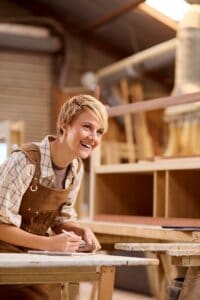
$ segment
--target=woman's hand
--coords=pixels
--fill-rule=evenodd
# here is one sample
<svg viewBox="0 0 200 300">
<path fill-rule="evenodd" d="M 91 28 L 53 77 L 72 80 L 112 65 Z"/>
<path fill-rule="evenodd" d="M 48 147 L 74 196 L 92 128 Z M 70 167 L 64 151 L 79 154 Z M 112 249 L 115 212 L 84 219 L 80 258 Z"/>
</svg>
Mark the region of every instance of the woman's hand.
<svg viewBox="0 0 200 300">
<path fill-rule="evenodd" d="M 73 231 L 75 235 L 80 236 L 81 236 L 84 241 L 85 241 L 86 245 L 81 244 L 79 250 L 80 251 L 89 251 L 87 252 L 95 251 L 99 250 L 101 248 L 100 244 L 95 235 L 90 228 L 80 226 L 79 224 L 73 222 L 69 223 L 65 223 L 57 225 L 51 229 L 57 234 L 63 231 L 63 229 L 69 231 Z"/>
<path fill-rule="evenodd" d="M 92 251 L 96 251 L 100 249 L 101 247 L 101 246 L 99 242 L 94 234 L 90 228 L 84 228 L 83 231 L 83 237 L 82 237 L 83 239 L 86 243 L 87 244 L 91 246 Z"/>
<path fill-rule="evenodd" d="M 47 250 L 50 251 L 56 251 L 69 252 L 73 252 L 77 251 L 80 245 L 81 239 L 82 238 L 74 233 L 71 233 L 71 236 L 66 235 L 66 233 L 61 233 L 50 237 L 49 238 L 49 246 Z"/>
</svg>

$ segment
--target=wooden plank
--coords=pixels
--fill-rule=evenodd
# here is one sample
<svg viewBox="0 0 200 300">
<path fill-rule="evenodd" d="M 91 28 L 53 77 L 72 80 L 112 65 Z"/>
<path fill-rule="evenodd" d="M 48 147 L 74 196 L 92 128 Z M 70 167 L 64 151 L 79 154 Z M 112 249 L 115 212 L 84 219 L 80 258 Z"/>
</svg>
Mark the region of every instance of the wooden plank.
<svg viewBox="0 0 200 300">
<path fill-rule="evenodd" d="M 192 252 L 189 253 L 188 251 L 186 252 L 180 252 L 178 253 L 174 251 L 170 252 L 167 253 L 167 254 L 172 256 L 172 264 L 181 267 L 200 267 L 200 256 L 198 251 L 198 253 Z"/>
<path fill-rule="evenodd" d="M 97 214 L 94 216 L 94 220 L 97 221 L 114 222 L 112 223 L 130 224 L 143 226 L 146 225 L 155 226 L 159 226 L 163 229 L 172 230 L 176 229 L 180 230 L 185 231 L 189 230 L 190 231 L 200 230 L 200 222 L 199 218 L 189 218 L 167 217 L 169 218 L 161 217 L 157 217 L 138 215 L 124 214 L 124 211 L 119 212 L 122 214 L 117 214 L 116 210 L 115 212 L 114 210 L 113 214 L 105 213 L 107 214 Z M 128 197 L 121 197 L 121 199 L 125 199 Z M 132 212 L 130 206 L 129 212 Z M 168 228 L 165 228 L 160 226 L 164 226 Z M 128 201 L 130 199 L 127 199 L 127 203 Z M 136 197 L 137 199 L 140 197 Z M 144 211 L 145 213 L 145 208 Z"/>
<path fill-rule="evenodd" d="M 124 5 L 121 7 L 103 16 L 102 16 L 98 19 L 82 28 L 83 29 L 78 30 L 79 33 L 83 33 L 87 31 L 91 31 L 95 29 L 99 28 L 106 24 L 107 24 L 132 10 L 138 6 L 140 4 L 144 2 L 144 0 L 135 0 L 128 4 L 129 5 Z"/>
<path fill-rule="evenodd" d="M 119 243 L 115 245 L 115 249 L 121 250 L 132 251 L 150 251 L 163 252 L 170 251 L 170 254 L 172 250 L 173 251 L 178 254 L 179 252 L 186 251 L 190 252 L 195 251 L 199 251 L 200 253 L 200 243 Z"/>
<path fill-rule="evenodd" d="M 190 93 L 181 95 L 164 97 L 159 98 L 142 102 L 119 105 L 108 109 L 108 112 L 110 117 L 114 117 L 122 115 L 129 113 L 136 113 L 142 111 L 150 111 L 158 109 L 165 108 L 171 106 L 184 104 L 188 103 L 192 103 L 196 102 L 200 100 L 200 92 L 196 92 L 194 93 Z"/>
<path fill-rule="evenodd" d="M 110 77 L 117 73 L 122 72 L 125 70 L 129 70 L 126 72 L 132 73 L 133 76 L 135 74 L 134 73 L 138 74 L 138 67 L 140 65 L 139 71 L 146 69 L 147 69 L 145 62 L 151 62 L 151 66 L 155 64 L 157 59 L 170 54 L 173 54 L 175 51 L 177 40 L 176 38 L 173 39 L 169 40 L 139 52 L 114 63 L 101 69 L 96 73 L 98 81 L 105 80 Z M 134 67 L 135 65 L 137 68 L 136 72 L 135 73 Z M 128 113 L 128 110 L 125 112 Z"/>
<path fill-rule="evenodd" d="M 31 37 L 42 38 L 48 37 L 50 34 L 49 29 L 41 26 L 34 26 L 26 24 L 26 25 L 10 23 L 1 23 L 0 26 L 0 33 L 12 34 L 17 35 L 22 35 Z"/>
<path fill-rule="evenodd" d="M 95 234 L 101 244 L 109 244 L 124 243 L 143 242 L 159 242 L 159 239 L 150 238 L 146 238 L 131 236 L 125 236 L 109 234 L 101 234 L 97 233 Z"/>
<path fill-rule="evenodd" d="M 138 8 L 143 12 L 147 14 L 155 19 L 160 22 L 167 26 L 175 31 L 177 31 L 178 27 L 178 23 L 165 15 L 152 8 L 148 5 L 144 3 L 141 3 Z"/>
<path fill-rule="evenodd" d="M 199 255 L 200 257 L 200 250 L 198 246 L 196 247 L 191 247 L 193 246 L 186 248 L 184 250 L 184 247 L 179 250 L 175 249 L 172 248 L 172 249 L 167 250 L 167 253 L 171 256 L 175 256 L 179 257 L 184 256 L 197 256 Z M 193 245 L 198 245 L 198 243 L 194 243 Z"/>
<path fill-rule="evenodd" d="M 69 269 L 71 267 L 75 268 L 86 267 L 108 266 L 127 265 L 146 265 L 150 264 L 155 265 L 159 262 L 155 259 L 145 259 L 130 257 L 124 257 L 112 255 L 100 254 L 82 254 L 82 253 L 70 256 L 66 255 L 42 255 L 36 254 L 0 253 L 0 267 L 5 269 L 14 268 L 31 268 L 35 269 L 40 268 L 40 269 L 45 268 L 57 268 L 57 272 L 61 267 L 61 271 L 65 267 Z"/>
<path fill-rule="evenodd" d="M 61 271 L 61 268 L 50 268 L 46 267 L 45 269 L 38 266 L 35 268 L 26 268 L 22 267 L 14 268 L 4 268 L 0 266 L 0 284 L 15 284 L 32 283 L 36 284 L 41 283 L 60 283 L 72 281 L 95 281 L 99 279 L 100 274 L 96 269 L 88 267 L 80 268 L 75 267 L 63 268 Z"/>
<path fill-rule="evenodd" d="M 103 165 L 95 167 L 95 173 L 101 174 L 110 173 L 129 173 L 133 172 L 136 173 L 140 172 L 147 173 L 155 171 L 177 170 L 185 170 L 200 169 L 200 156 L 194 157 L 196 156 L 192 157 L 179 158 L 161 159 L 156 159 L 153 161 L 140 161 L 136 163 L 125 164 L 107 165 Z"/>
<path fill-rule="evenodd" d="M 145 225 L 127 224 L 109 222 L 91 221 L 81 221 L 80 219 L 79 223 L 83 226 L 86 226 L 92 229 L 94 233 L 103 234 L 103 235 L 108 234 L 117 236 L 132 237 L 139 237 L 151 240 L 152 239 L 157 239 L 165 241 L 188 242 L 189 242 L 193 241 L 194 237 L 193 236 L 193 232 L 188 232 L 173 230 L 168 230 L 164 229 L 159 226 Z"/>
</svg>

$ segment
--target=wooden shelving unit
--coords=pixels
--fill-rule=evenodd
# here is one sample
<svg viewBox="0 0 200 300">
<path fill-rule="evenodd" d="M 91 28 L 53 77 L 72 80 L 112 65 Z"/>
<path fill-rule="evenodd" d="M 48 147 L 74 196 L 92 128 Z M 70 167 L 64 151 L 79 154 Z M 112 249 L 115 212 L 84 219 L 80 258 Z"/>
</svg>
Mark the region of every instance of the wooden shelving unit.
<svg viewBox="0 0 200 300">
<path fill-rule="evenodd" d="M 101 153 L 100 148 L 94 151 L 91 158 L 90 187 L 90 226 L 96 233 L 120 235 L 127 235 L 127 230 L 131 225 L 129 235 L 144 237 L 145 233 L 142 229 L 139 235 L 135 225 L 144 226 L 153 225 L 155 230 L 160 230 L 160 236 L 165 240 L 168 233 L 160 225 L 189 226 L 196 226 L 200 227 L 200 207 L 199 203 L 200 195 L 200 190 L 198 184 L 200 181 L 200 156 L 170 157 L 155 157 L 151 160 L 141 160 L 135 163 L 101 165 Z M 177 96 L 173 96 L 159 98 L 138 103 L 134 103 L 112 107 L 108 111 L 110 117 L 114 117 L 132 113 L 133 114 L 160 109 L 164 109 L 170 106 L 189 103 L 199 102 L 200 96 L 200 92 Z M 122 231 L 115 231 L 115 225 L 122 225 Z M 174 231 L 173 240 L 177 240 L 178 230 Z M 183 238 L 187 240 L 190 234 L 185 234 Z M 153 238 L 153 231 L 148 237 Z M 102 229 L 98 228 L 100 221 Z M 113 230 L 110 231 L 110 225 Z M 106 224 L 102 223 L 106 220 Z M 111 222 L 119 222 L 115 224 Z"/>
<path fill-rule="evenodd" d="M 119 221 L 121 216 L 151 217 L 164 219 L 173 218 L 173 223 L 175 219 L 196 219 L 200 218 L 200 207 L 199 203 L 200 195 L 200 190 L 198 185 L 200 181 L 200 157 L 188 157 L 186 158 L 156 159 L 153 161 L 143 161 L 136 163 L 109 165 L 96 165 L 91 168 L 90 207 L 90 216 L 93 220 L 101 215 L 107 215 L 114 216 L 119 215 Z"/>
</svg>

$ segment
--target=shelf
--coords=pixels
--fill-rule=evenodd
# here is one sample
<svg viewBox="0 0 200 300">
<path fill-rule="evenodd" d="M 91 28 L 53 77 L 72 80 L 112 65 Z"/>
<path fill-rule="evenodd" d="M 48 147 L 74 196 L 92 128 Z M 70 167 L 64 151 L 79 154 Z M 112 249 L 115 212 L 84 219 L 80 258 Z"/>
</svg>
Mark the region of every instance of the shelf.
<svg viewBox="0 0 200 300">
<path fill-rule="evenodd" d="M 169 218 L 155 217 L 137 216 L 123 215 L 103 214 L 99 214 L 94 216 L 94 221 L 113 222 L 121 223 L 126 224 L 124 223 L 131 224 L 143 225 L 164 226 L 182 226 L 187 227 L 191 226 L 200 228 L 200 222 L 199 218 Z"/>
<path fill-rule="evenodd" d="M 155 161 L 140 161 L 136 163 L 117 164 L 109 165 L 104 165 L 96 166 L 95 169 L 95 173 L 99 174 L 114 173 L 121 173 L 142 172 L 146 173 L 150 172 L 166 170 L 177 170 L 196 169 L 200 169 L 200 156 L 195 156 L 197 157 L 174 158 L 158 159 L 153 160 Z"/>
</svg>

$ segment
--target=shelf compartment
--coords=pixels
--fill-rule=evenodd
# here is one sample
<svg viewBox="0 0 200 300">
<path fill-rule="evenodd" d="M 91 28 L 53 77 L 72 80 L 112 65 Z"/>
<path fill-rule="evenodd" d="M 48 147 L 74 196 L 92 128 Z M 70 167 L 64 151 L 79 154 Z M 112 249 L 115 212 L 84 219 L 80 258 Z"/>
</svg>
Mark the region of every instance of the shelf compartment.
<svg viewBox="0 0 200 300">
<path fill-rule="evenodd" d="M 178 171 L 168 171 L 167 181 L 166 198 L 166 217 L 192 218 L 200 218 L 200 207 L 199 203 L 200 195 L 200 190 L 199 186 L 200 178 L 200 170 L 186 170 L 182 171 L 176 170 Z"/>
<path fill-rule="evenodd" d="M 153 216 L 153 174 L 145 173 L 119 173 L 121 174 L 116 173 L 112 174 L 95 174 L 95 190 L 94 188 L 91 201 L 93 202 L 93 216 L 97 214 L 111 214 L 147 216 Z"/>
</svg>

